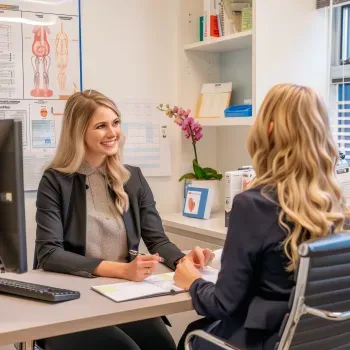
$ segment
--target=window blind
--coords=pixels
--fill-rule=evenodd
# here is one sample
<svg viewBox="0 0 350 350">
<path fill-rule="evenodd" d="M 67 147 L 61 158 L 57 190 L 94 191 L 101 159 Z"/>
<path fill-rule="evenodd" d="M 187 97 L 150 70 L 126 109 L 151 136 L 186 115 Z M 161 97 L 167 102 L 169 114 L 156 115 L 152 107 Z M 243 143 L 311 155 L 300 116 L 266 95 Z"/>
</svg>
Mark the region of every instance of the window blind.
<svg viewBox="0 0 350 350">
<path fill-rule="evenodd" d="M 332 0 L 316 0 L 316 6 L 318 9 L 330 6 L 330 1 Z M 333 5 L 338 5 L 344 3 L 349 3 L 349 0 L 333 0 Z"/>
<path fill-rule="evenodd" d="M 333 19 L 332 26 L 328 28 L 333 35 L 329 35 L 332 57 L 330 63 L 330 84 L 329 109 L 331 121 L 332 132 L 340 150 L 345 154 L 347 160 L 350 161 L 350 66 L 349 62 L 350 54 L 350 7 L 342 7 L 341 5 L 332 8 L 333 14 Z M 337 0 L 338 3 L 349 4 L 350 1 Z"/>
<path fill-rule="evenodd" d="M 337 121 L 336 125 L 332 125 L 333 135 L 337 141 L 338 146 L 340 151 L 341 151 L 346 155 L 346 159 L 350 160 L 350 84 L 342 84 L 338 86 L 337 101 Z"/>
</svg>

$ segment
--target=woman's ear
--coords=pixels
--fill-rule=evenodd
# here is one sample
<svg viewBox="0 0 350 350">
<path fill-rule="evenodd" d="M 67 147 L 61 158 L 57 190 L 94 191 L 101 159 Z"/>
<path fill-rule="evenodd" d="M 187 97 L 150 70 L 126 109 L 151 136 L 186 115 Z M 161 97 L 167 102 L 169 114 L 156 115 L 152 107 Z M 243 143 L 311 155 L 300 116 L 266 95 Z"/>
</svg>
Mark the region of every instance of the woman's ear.
<svg viewBox="0 0 350 350">
<path fill-rule="evenodd" d="M 273 130 L 274 124 L 273 122 L 270 122 L 268 130 L 268 135 L 272 135 L 271 134 Z"/>
</svg>

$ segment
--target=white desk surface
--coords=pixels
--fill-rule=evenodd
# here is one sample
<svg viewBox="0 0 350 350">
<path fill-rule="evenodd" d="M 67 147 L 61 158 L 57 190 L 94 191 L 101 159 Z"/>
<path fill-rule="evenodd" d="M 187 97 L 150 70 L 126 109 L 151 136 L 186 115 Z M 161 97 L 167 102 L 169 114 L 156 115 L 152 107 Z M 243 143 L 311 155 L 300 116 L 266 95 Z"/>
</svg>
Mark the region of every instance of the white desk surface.
<svg viewBox="0 0 350 350">
<path fill-rule="evenodd" d="M 163 214 L 161 215 L 163 226 L 165 226 L 173 228 L 191 232 L 216 238 L 224 240 L 226 239 L 227 232 L 227 228 L 225 226 L 224 216 L 224 212 L 222 211 L 213 214 L 209 220 L 190 218 L 182 215 L 182 213 Z"/>
<path fill-rule="evenodd" d="M 17 297 L 0 294 L 0 346 L 86 330 L 170 314 L 193 310 L 191 299 L 188 293 L 181 293 L 174 296 L 165 296 L 120 303 L 115 302 L 90 289 L 91 286 L 117 282 L 121 280 L 106 278 L 96 278 L 90 279 L 74 276 L 40 271 L 36 270 L 23 274 L 1 273 L 0 277 L 9 278 L 29 282 L 80 291 L 81 295 L 80 299 L 61 303 L 53 304 Z M 170 270 L 161 264 L 158 274 Z"/>
</svg>

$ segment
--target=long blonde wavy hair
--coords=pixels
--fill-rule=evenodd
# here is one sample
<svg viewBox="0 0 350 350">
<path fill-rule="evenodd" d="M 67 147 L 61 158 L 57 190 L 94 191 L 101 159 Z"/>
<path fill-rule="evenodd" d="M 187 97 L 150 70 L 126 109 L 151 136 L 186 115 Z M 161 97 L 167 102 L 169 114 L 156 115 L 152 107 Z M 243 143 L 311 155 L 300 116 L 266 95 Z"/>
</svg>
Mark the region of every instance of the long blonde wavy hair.
<svg viewBox="0 0 350 350">
<path fill-rule="evenodd" d="M 90 121 L 97 109 L 102 106 L 111 109 L 121 119 L 121 115 L 116 105 L 113 101 L 98 91 L 92 90 L 85 90 L 87 91 L 74 93 L 68 100 L 65 107 L 61 134 L 60 139 L 55 156 L 46 169 L 53 169 L 66 174 L 72 174 L 78 171 L 84 161 L 85 155 L 85 146 L 84 137 Z M 119 141 L 118 153 L 113 156 L 107 156 L 106 161 L 106 170 L 108 182 L 112 187 L 116 194 L 116 199 L 115 204 L 119 212 L 122 213 L 128 209 L 129 203 L 128 196 L 124 190 L 123 186 L 129 178 L 130 174 L 121 161 L 125 138 L 122 132 Z"/>
<path fill-rule="evenodd" d="M 253 187 L 263 185 L 262 193 L 266 196 L 272 198 L 269 194 L 274 193 L 281 208 L 279 215 L 279 223 L 286 231 L 287 235 L 283 243 L 285 252 L 290 261 L 288 271 L 294 271 L 299 260 L 298 245 L 307 240 L 320 238 L 342 229 L 344 218 L 343 198 L 340 187 L 336 179 L 335 168 L 339 157 L 336 145 L 331 134 L 327 111 L 323 101 L 317 93 L 310 88 L 289 84 L 275 85 L 268 93 L 259 111 L 258 115 L 249 135 L 247 144 L 256 174 L 256 179 L 252 182 Z"/>
</svg>

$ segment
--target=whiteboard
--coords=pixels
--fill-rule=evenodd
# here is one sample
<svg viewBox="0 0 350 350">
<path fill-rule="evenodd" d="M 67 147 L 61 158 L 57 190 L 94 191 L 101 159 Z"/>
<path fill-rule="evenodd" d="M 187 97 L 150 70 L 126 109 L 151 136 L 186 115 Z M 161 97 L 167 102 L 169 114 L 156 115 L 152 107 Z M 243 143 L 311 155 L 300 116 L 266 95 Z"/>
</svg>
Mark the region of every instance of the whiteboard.
<svg viewBox="0 0 350 350">
<path fill-rule="evenodd" d="M 23 144 L 24 186 L 26 191 L 37 189 L 45 164 L 52 158 L 55 153 L 60 134 L 65 103 L 69 96 L 75 92 L 81 90 L 82 81 L 81 76 L 80 4 L 79 0 L 62 0 L 30 1 L 0 0 L 0 119 L 16 119 L 22 121 L 23 137 Z"/>
</svg>

